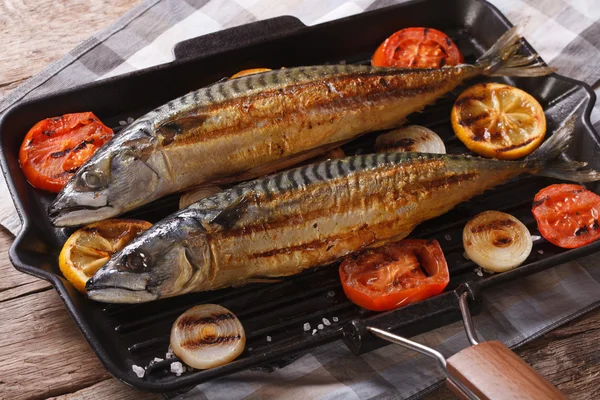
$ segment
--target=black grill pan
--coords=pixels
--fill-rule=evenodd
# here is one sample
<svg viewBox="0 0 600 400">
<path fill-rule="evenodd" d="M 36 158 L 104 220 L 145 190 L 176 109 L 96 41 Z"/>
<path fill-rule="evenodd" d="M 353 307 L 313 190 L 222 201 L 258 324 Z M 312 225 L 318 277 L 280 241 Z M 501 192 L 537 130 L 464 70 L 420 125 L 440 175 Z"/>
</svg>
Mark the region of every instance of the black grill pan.
<svg viewBox="0 0 600 400">
<path fill-rule="evenodd" d="M 408 26 L 426 26 L 443 30 L 454 39 L 468 62 L 474 62 L 511 24 L 496 8 L 482 0 L 423 0 L 405 3 L 306 28 L 296 17 L 282 17 L 238 27 L 180 43 L 174 49 L 174 62 L 56 93 L 19 104 L 5 113 L 0 121 L 1 166 L 24 226 L 10 249 L 10 258 L 17 269 L 51 282 L 65 303 L 67 309 L 106 368 L 117 378 L 141 389 L 152 391 L 174 391 L 241 370 L 270 364 L 323 344 L 343 338 L 354 352 L 360 353 L 380 345 L 361 330 L 363 324 L 394 329 L 405 337 L 429 330 L 459 318 L 458 295 L 467 290 L 474 301 L 485 288 L 564 263 L 598 250 L 600 242 L 566 252 L 539 239 L 525 264 L 504 274 L 477 276 L 474 264 L 464 258 L 461 240 L 463 224 L 474 214 L 489 209 L 510 212 L 524 222 L 535 235 L 537 231 L 530 209 L 534 193 L 556 180 L 532 177 L 512 181 L 457 207 L 447 214 L 422 224 L 411 237 L 437 238 L 448 259 L 452 279 L 445 293 L 395 311 L 378 314 L 361 309 L 348 301 L 343 294 L 335 267 L 323 267 L 288 278 L 279 283 L 258 285 L 188 295 L 141 305 L 107 305 L 90 301 L 76 291 L 60 274 L 57 264 L 58 253 L 72 229 L 58 229 L 51 226 L 45 211 L 53 196 L 30 186 L 19 168 L 18 149 L 27 130 L 40 119 L 72 112 L 92 111 L 109 126 L 118 127 L 119 121 L 134 118 L 172 99 L 246 68 L 366 62 L 380 42 L 395 31 Z M 194 305 L 207 302 L 222 304 L 238 315 L 248 334 L 247 348 L 241 357 L 228 365 L 205 371 L 188 372 L 178 377 L 168 372 L 168 361 L 150 367 L 142 380 L 132 373 L 132 365 L 146 366 L 155 357 L 165 357 L 171 325 L 180 313 Z M 546 111 L 549 133 L 573 113 L 577 115 L 577 136 L 568 154 L 600 170 L 600 140 L 590 123 L 590 115 L 596 96 L 584 83 L 556 75 L 523 79 L 498 79 L 526 90 L 539 100 Z M 454 137 L 448 119 L 452 103 L 464 86 L 411 118 L 410 122 L 430 127 L 444 138 L 449 153 L 463 153 L 467 150 Z M 128 215 L 155 222 L 176 210 L 178 196 L 169 196 Z M 346 147 L 347 152 L 369 151 L 374 135 Z M 315 328 L 325 316 L 333 323 L 315 335 L 302 329 L 307 321 Z M 598 192 L 600 186 L 592 184 L 591 189 Z M 524 52 L 533 51 L 527 44 Z"/>
</svg>

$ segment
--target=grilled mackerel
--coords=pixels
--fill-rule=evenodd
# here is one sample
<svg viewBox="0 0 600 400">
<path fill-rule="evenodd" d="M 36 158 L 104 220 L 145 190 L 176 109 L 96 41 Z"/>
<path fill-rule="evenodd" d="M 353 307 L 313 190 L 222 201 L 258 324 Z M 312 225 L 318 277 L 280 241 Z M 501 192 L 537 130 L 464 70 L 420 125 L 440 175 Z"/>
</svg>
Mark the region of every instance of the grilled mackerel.
<svg viewBox="0 0 600 400">
<path fill-rule="evenodd" d="M 585 163 L 554 160 L 568 144 L 573 127 L 572 119 L 568 125 L 545 142 L 529 159 L 522 161 L 498 161 L 466 156 L 410 153 L 390 153 L 356 156 L 309 165 L 243 184 L 198 202 L 156 224 L 112 257 L 110 261 L 89 280 L 86 288 L 89 297 L 98 301 L 122 303 L 143 302 L 186 293 L 240 285 L 260 279 L 297 274 L 305 269 L 330 263 L 347 254 L 369 246 L 374 246 L 405 237 L 421 222 L 440 215 L 483 191 L 523 173 L 530 173 L 578 181 L 600 180 L 600 173 L 581 169 Z"/>
<path fill-rule="evenodd" d="M 50 206 L 49 215 L 55 226 L 71 226 L 89 223 L 118 215 L 169 194 L 204 184 L 251 179 L 315 156 L 367 132 L 396 127 L 402 123 L 407 115 L 420 110 L 453 89 L 465 80 L 481 74 L 490 75 L 534 76 L 550 73 L 552 69 L 536 63 L 535 59 L 515 55 L 520 37 L 511 29 L 475 64 L 428 70 L 381 68 L 366 66 L 340 65 L 305 67 L 278 70 L 218 83 L 190 93 L 168 103 L 141 117 L 106 144 L 76 173 Z"/>
</svg>

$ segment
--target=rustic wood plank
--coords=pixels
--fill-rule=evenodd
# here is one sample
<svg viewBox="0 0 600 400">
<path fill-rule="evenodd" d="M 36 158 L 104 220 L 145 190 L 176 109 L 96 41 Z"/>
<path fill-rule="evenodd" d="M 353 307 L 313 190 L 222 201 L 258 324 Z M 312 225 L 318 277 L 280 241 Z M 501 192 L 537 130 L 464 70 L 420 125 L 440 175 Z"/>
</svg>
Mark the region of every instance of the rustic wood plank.
<svg viewBox="0 0 600 400">
<path fill-rule="evenodd" d="M 23 77 L 13 81 L 5 82 L 0 83 L 0 97 L 7 95 L 8 93 L 25 81 L 31 77 L 27 75 Z"/>
<path fill-rule="evenodd" d="M 12 299 L 25 296 L 29 294 L 35 293 L 51 289 L 51 285 L 47 282 L 40 279 L 34 278 L 34 281 L 19 285 L 1 292 L 0 293 L 0 303 Z"/>
<path fill-rule="evenodd" d="M 76 392 L 56 397 L 49 398 L 48 400 L 102 400 L 106 399 L 117 400 L 156 400 L 164 398 L 160 394 L 145 393 L 128 386 L 113 378 L 110 379 L 100 382 L 94 385 Z"/>
<path fill-rule="evenodd" d="M 0 381 L 0 393 L 7 399 L 37 399 L 77 391 L 111 377 L 101 364 L 71 319 L 57 293 L 50 290 L 2 302 L 0 309 Z"/>
<path fill-rule="evenodd" d="M 40 279 L 16 270 L 8 258 L 7 253 L 9 248 L 12 243 L 13 239 L 11 235 L 6 231 L 0 228 L 0 251 L 3 256 L 0 257 L 0 303 L 11 299 L 17 297 L 47 289 L 52 287 L 49 283 Z"/>
<path fill-rule="evenodd" d="M 0 77 L 0 85 L 10 89 L 16 86 L 15 82 L 21 81 L 39 72 L 50 63 L 57 60 L 95 32 L 105 27 L 136 4 L 140 0 L 108 0 L 98 1 L 78 0 L 60 1 L 52 0 L 22 1 L 0 0 L 0 42 L 2 46 Z M 0 95 L 6 94 L 6 91 L 1 91 Z"/>
</svg>

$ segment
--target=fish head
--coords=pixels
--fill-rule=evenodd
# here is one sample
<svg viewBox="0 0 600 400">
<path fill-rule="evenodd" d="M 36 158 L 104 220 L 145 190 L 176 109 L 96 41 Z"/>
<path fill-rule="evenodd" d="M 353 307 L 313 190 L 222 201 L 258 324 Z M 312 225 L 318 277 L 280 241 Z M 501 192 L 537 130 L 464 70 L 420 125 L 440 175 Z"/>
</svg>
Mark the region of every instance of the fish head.
<svg viewBox="0 0 600 400">
<path fill-rule="evenodd" d="M 87 282 L 86 289 L 89 299 L 110 303 L 140 303 L 187 293 L 207 282 L 211 274 L 211 262 L 210 249 L 204 228 L 195 219 L 189 219 L 185 213 L 179 213 L 160 222 L 135 239 L 119 252 L 113 255 L 109 261 Z"/>
<path fill-rule="evenodd" d="M 156 152 L 157 141 L 151 133 L 149 124 L 139 123 L 131 126 L 100 148 L 76 173 L 68 182 L 49 207 L 48 214 L 54 226 L 72 226 L 81 225 L 113 217 L 152 200 L 159 187 L 161 180 L 160 173 L 165 170 L 161 152 Z"/>
</svg>

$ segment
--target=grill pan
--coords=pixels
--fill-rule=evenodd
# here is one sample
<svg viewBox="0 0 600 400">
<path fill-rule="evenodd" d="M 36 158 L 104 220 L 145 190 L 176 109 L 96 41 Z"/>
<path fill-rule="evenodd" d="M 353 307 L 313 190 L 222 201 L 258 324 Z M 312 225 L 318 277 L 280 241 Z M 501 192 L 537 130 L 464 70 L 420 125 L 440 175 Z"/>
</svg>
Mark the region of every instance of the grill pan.
<svg viewBox="0 0 600 400">
<path fill-rule="evenodd" d="M 452 279 L 445 292 L 430 299 L 389 312 L 376 313 L 359 308 L 348 301 L 343 293 L 335 266 L 317 268 L 274 284 L 255 284 L 239 288 L 192 294 L 141 305 L 110 305 L 92 302 L 76 291 L 60 274 L 57 261 L 61 246 L 74 229 L 52 227 L 45 210 L 54 195 L 30 187 L 19 167 L 18 152 L 22 139 L 32 125 L 43 118 L 74 112 L 92 111 L 107 125 L 119 128 L 119 121 L 137 117 L 170 100 L 246 68 L 367 62 L 375 48 L 391 33 L 408 26 L 425 26 L 440 29 L 453 38 L 469 63 L 473 61 L 512 25 L 494 6 L 482 0 L 418 0 L 310 27 L 291 17 L 281 17 L 245 25 L 179 43 L 174 49 L 174 62 L 70 89 L 18 104 L 5 113 L 0 121 L 1 167 L 23 225 L 9 252 L 10 259 L 18 270 L 49 281 L 56 289 L 86 339 L 108 371 L 123 382 L 144 390 L 162 392 L 179 390 L 218 377 L 249 368 L 280 365 L 299 353 L 341 338 L 355 354 L 360 354 L 385 344 L 364 330 L 367 325 L 411 336 L 460 319 L 459 297 L 467 291 L 475 307 L 483 289 L 543 270 L 597 251 L 600 247 L 600 241 L 575 250 L 560 249 L 542 240 L 535 241 L 532 253 L 522 266 L 503 274 L 478 276 L 474 264 L 463 257 L 462 228 L 469 218 L 479 212 L 490 209 L 509 212 L 525 223 L 533 234 L 538 234 L 530 209 L 533 197 L 538 190 L 558 180 L 528 177 L 512 181 L 458 206 L 450 212 L 418 227 L 410 237 L 435 238 L 440 242 L 449 264 Z M 232 363 L 211 370 L 187 372 L 178 377 L 168 371 L 168 361 L 150 366 L 142 380 L 132 372 L 132 365 L 146 366 L 155 357 L 165 357 L 172 322 L 186 309 L 201 303 L 218 303 L 232 310 L 243 323 L 248 337 L 246 351 Z M 554 74 L 537 78 L 493 78 L 522 88 L 539 100 L 546 112 L 548 132 L 552 132 L 572 114 L 577 114 L 576 137 L 567 155 L 600 170 L 600 139 L 590 124 L 590 115 L 595 99 L 593 91 L 584 83 Z M 449 121 L 450 107 L 464 85 L 420 113 L 410 117 L 409 122 L 428 126 L 443 138 L 449 153 L 467 153 L 466 148 L 454 137 Z M 155 222 L 177 209 L 178 196 L 169 196 L 126 215 Z M 376 134 L 346 146 L 347 154 L 369 151 Z M 324 317 L 336 322 L 315 334 L 302 330 L 305 321 L 315 327 Z M 598 193 L 600 184 L 587 186 Z M 534 51 L 526 43 L 523 53 Z"/>
</svg>

